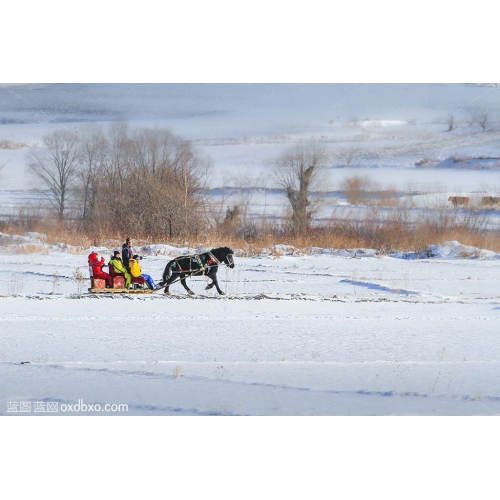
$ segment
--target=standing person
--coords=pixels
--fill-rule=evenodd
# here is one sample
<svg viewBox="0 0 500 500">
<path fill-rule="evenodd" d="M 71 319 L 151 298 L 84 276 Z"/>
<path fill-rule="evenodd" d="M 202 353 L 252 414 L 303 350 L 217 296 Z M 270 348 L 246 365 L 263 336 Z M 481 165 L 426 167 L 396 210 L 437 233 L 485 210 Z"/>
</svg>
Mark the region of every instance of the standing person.
<svg viewBox="0 0 500 500">
<path fill-rule="evenodd" d="M 124 275 L 125 281 L 125 286 L 128 290 L 130 288 L 132 277 L 131 275 L 125 267 L 120 256 L 120 252 L 117 250 L 115 250 L 113 256 L 110 260 L 109 266 L 113 266 L 115 273 Z"/>
<path fill-rule="evenodd" d="M 122 246 L 122 261 L 128 272 L 130 272 L 130 268 L 129 263 L 130 259 L 133 259 L 133 251 L 131 247 L 131 238 L 127 237 L 125 242 Z"/>
<path fill-rule="evenodd" d="M 151 290 L 155 290 L 156 286 L 155 282 L 150 275 L 142 273 L 142 271 L 139 262 L 140 257 L 138 255 L 134 255 L 130 262 L 130 271 L 133 277 L 140 277 L 144 279 L 148 284 L 148 285 Z"/>
</svg>

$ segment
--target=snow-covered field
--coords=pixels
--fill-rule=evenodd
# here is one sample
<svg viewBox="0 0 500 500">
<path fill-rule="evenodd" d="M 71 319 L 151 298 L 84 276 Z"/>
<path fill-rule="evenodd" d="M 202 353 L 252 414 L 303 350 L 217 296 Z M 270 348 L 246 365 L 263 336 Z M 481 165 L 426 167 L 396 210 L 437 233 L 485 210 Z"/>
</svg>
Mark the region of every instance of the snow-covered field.
<svg viewBox="0 0 500 500">
<path fill-rule="evenodd" d="M 1 415 L 95 414 L 148 415 L 496 415 L 500 413 L 500 345 L 498 341 L 500 302 L 498 255 L 452 242 L 430 249 L 428 254 L 379 256 L 369 249 L 352 250 L 271 248 L 263 255 L 249 256 L 248 248 L 236 249 L 236 269 L 219 271 L 225 297 L 205 290 L 205 280 L 191 280 L 196 296 L 188 297 L 180 285 L 173 285 L 174 296 L 91 296 L 74 278 L 78 268 L 86 274 L 86 258 L 91 249 L 47 244 L 42 235 L 0 235 Z M 127 120 L 131 125 L 164 126 L 195 143 L 215 164 L 210 186 L 214 196 L 237 204 L 243 185 L 254 189 L 249 204 L 254 215 L 280 216 L 287 202 L 272 183 L 268 175 L 270 162 L 286 147 L 314 136 L 324 143 L 332 158 L 324 194 L 329 200 L 319 217 L 351 216 L 367 207 L 350 205 L 339 189 L 343 178 L 365 174 L 382 189 L 392 189 L 416 211 L 446 208 L 448 195 L 500 195 L 498 111 L 500 88 L 465 84 L 427 85 L 206 84 L 202 85 L 33 84 L 0 86 L 0 155 L 2 183 L 0 189 L 0 214 L 11 215 L 23 204 L 38 203 L 42 196 L 24 174 L 26 153 L 44 134 L 63 127 L 77 132 L 81 126 Z M 153 245 L 139 249 L 146 257 L 142 266 L 157 282 L 167 261 L 178 254 L 203 250 Z M 484 133 L 469 117 L 477 109 L 490 110 L 490 120 Z M 498 210 L 485 210 L 489 230 L 498 230 Z M 456 117 L 456 130 L 447 131 L 446 118 Z M 113 247 L 96 249 L 108 259 Z"/>
<path fill-rule="evenodd" d="M 498 340 L 500 304 L 499 278 L 500 255 L 461 246 L 455 242 L 429 249 L 435 257 L 408 255 L 378 256 L 372 251 L 327 251 L 313 248 L 303 252 L 279 246 L 258 257 L 237 256 L 235 269 L 220 268 L 219 277 L 225 296 L 205 291 L 205 279 L 190 280 L 196 296 L 189 297 L 179 283 L 172 286 L 173 295 L 98 296 L 87 293 L 88 279 L 80 291 L 73 275 L 78 267 L 85 273 L 87 249 L 64 248 L 42 244 L 37 234 L 15 239 L 2 235 L 2 257 L 0 267 L 0 318 L 2 331 L 0 413 L 5 414 L 73 414 L 186 415 L 500 415 L 500 344 Z M 158 282 L 167 260 L 189 249 L 155 245 L 141 248 L 144 269 Z M 40 246 L 39 253 L 23 253 L 23 245 Z M 106 258 L 112 249 L 97 249 Z M 478 258 L 463 258 L 474 253 Z"/>
<path fill-rule="evenodd" d="M 50 416 L 42 419 L 1 418 L 3 468 L 2 495 L 17 498 L 219 498 L 387 498 L 487 498 L 495 494 L 497 436 L 496 421 L 482 416 L 498 414 L 498 256 L 451 242 L 429 249 L 432 256 L 376 255 L 368 249 L 350 251 L 271 248 L 267 254 L 250 257 L 238 251 L 235 270 L 219 272 L 226 297 L 205 292 L 203 279 L 189 282 L 197 295 L 189 298 L 178 284 L 172 287 L 174 295 L 90 297 L 72 279 L 77 267 L 85 271 L 89 249 L 47 244 L 39 235 L 0 235 L 0 411 L 3 416 Z M 253 215 L 280 216 L 287 202 L 269 180 L 269 165 L 284 148 L 315 135 L 333 155 L 321 218 L 351 216 L 368 208 L 350 205 L 340 188 L 345 177 L 366 175 L 383 189 L 393 189 L 417 218 L 420 211 L 449 209 L 448 195 L 500 196 L 498 112 L 500 89 L 489 84 L 394 84 L 130 85 L 0 84 L 0 219 L 17 213 L 20 205 L 36 205 L 44 198 L 24 171 L 27 150 L 49 132 L 126 119 L 132 125 L 167 126 L 213 158 L 212 194 L 231 204 L 244 199 L 236 184 L 255 187 L 249 208 Z M 433 82 L 495 81 L 497 18 L 490 4 L 459 5 L 375 3 L 307 4 L 202 2 L 128 5 L 105 3 L 72 6 L 59 3 L 7 2 L 3 9 L 1 79 L 20 81 L 329 82 L 334 81 Z M 158 280 L 167 259 L 178 253 L 202 248 L 140 248 L 146 256 L 142 266 Z M 235 415 L 385 415 L 389 417 L 303 417 L 192 418 L 187 415 Z M 473 111 L 489 110 L 491 121 L 485 132 L 469 121 Z M 498 210 L 483 210 L 489 230 L 498 231 Z M 96 411 L 97 405 L 126 404 L 128 411 Z M 180 418 L 118 418 L 125 415 L 184 415 Z M 64 415 L 117 415 L 113 418 L 49 418 Z M 98 253 L 108 257 L 113 245 L 96 241 Z M 467 418 L 432 418 L 428 415 L 463 415 Z M 456 130 L 447 131 L 450 116 L 456 118 Z M 388 415 L 426 415 L 396 419 Z"/>
</svg>

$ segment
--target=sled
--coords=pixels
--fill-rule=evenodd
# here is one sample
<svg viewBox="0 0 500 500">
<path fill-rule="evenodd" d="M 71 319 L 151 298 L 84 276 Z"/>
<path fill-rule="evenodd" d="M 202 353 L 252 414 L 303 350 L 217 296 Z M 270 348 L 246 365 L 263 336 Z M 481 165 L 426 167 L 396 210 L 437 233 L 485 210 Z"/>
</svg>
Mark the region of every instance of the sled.
<svg viewBox="0 0 500 500">
<path fill-rule="evenodd" d="M 95 278 L 91 277 L 91 287 L 87 289 L 89 293 L 98 293 L 113 294 L 117 293 L 128 294 L 149 294 L 153 291 L 150 289 L 142 278 L 133 278 L 130 289 L 125 288 L 125 282 L 124 277 L 113 273 L 113 288 L 107 288 L 105 279 Z"/>
</svg>

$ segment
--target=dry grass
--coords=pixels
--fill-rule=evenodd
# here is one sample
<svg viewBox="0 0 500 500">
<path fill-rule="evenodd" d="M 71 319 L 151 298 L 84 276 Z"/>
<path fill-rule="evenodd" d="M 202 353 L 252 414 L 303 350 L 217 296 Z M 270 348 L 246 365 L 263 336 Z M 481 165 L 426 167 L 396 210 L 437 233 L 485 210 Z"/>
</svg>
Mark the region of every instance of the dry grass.
<svg viewBox="0 0 500 500">
<path fill-rule="evenodd" d="M 377 182 L 373 181 L 369 176 L 365 175 L 364 176 L 356 175 L 344 179 L 340 184 L 341 191 L 343 191 L 348 201 L 352 205 L 360 205 L 382 207 L 398 207 L 403 204 L 395 189 L 390 189 L 382 190 Z"/>
<path fill-rule="evenodd" d="M 0 149 L 20 149 L 25 148 L 29 146 L 27 143 L 10 141 L 10 140 L 3 139 L 1 140 L 0 141 Z"/>
<path fill-rule="evenodd" d="M 18 247 L 18 252 L 24 254 L 48 254 L 48 252 L 46 247 L 42 245 L 32 244 L 23 244 Z"/>
<path fill-rule="evenodd" d="M 416 167 L 427 168 L 431 168 L 435 166 L 437 162 L 435 159 L 425 158 L 418 160 L 415 164 Z"/>
<path fill-rule="evenodd" d="M 466 259 L 474 258 L 478 258 L 481 257 L 481 252 L 479 249 L 475 249 L 470 251 L 466 250 L 462 250 L 459 254 L 460 257 Z"/>
<path fill-rule="evenodd" d="M 401 207 L 402 204 L 401 199 L 398 195 L 395 190 L 391 189 L 387 190 L 381 191 L 375 193 L 375 206 L 382 207 Z"/>
<path fill-rule="evenodd" d="M 301 249 L 312 247 L 335 249 L 373 248 L 382 254 L 400 251 L 407 252 L 424 250 L 428 246 L 454 240 L 466 245 L 500 253 L 500 234 L 487 228 L 487 218 L 478 210 L 471 209 L 458 211 L 447 209 L 435 211 L 432 216 L 415 220 L 411 215 L 412 211 L 397 205 L 397 201 L 388 193 L 387 200 L 383 197 L 360 218 L 355 212 L 344 213 L 342 218 L 329 220 L 313 227 L 304 235 L 294 235 L 287 229 L 286 222 L 261 222 L 252 228 L 252 238 L 244 238 L 242 228 L 235 228 L 230 232 L 207 228 L 203 234 L 194 234 L 189 237 L 151 239 L 150 235 L 130 234 L 140 247 L 149 244 L 166 244 L 174 246 L 194 248 L 226 246 L 244 251 L 247 256 L 260 255 L 263 250 L 279 245 L 286 245 Z M 109 234 L 94 237 L 40 222 L 36 226 L 29 229 L 46 235 L 45 242 L 49 244 L 59 243 L 68 245 L 68 250 L 77 253 L 84 253 L 89 246 L 104 246 L 110 248 L 118 248 L 128 234 Z M 27 253 L 38 253 L 47 251 L 44 247 L 34 244 L 27 244 L 20 247 L 20 251 Z M 2 230 L 9 234 L 22 234 L 22 228 L 12 224 Z M 377 205 L 389 206 L 391 202 L 397 207 L 393 210 L 381 209 Z M 279 250 L 273 249 L 272 256 L 278 259 L 281 255 Z"/>
</svg>

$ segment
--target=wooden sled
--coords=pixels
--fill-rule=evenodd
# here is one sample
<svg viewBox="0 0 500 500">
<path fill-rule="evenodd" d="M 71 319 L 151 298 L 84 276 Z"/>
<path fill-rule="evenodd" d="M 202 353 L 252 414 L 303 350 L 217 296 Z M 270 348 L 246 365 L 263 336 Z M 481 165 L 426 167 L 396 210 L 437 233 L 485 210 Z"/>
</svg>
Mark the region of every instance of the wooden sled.
<svg viewBox="0 0 500 500">
<path fill-rule="evenodd" d="M 151 294 L 152 290 L 145 284 L 143 278 L 142 281 L 133 281 L 130 289 L 125 288 L 124 276 L 115 275 L 113 278 L 113 288 L 106 288 L 106 280 L 98 278 L 91 278 L 91 287 L 87 289 L 89 293 L 113 294 L 117 293 L 132 294 Z"/>
</svg>

